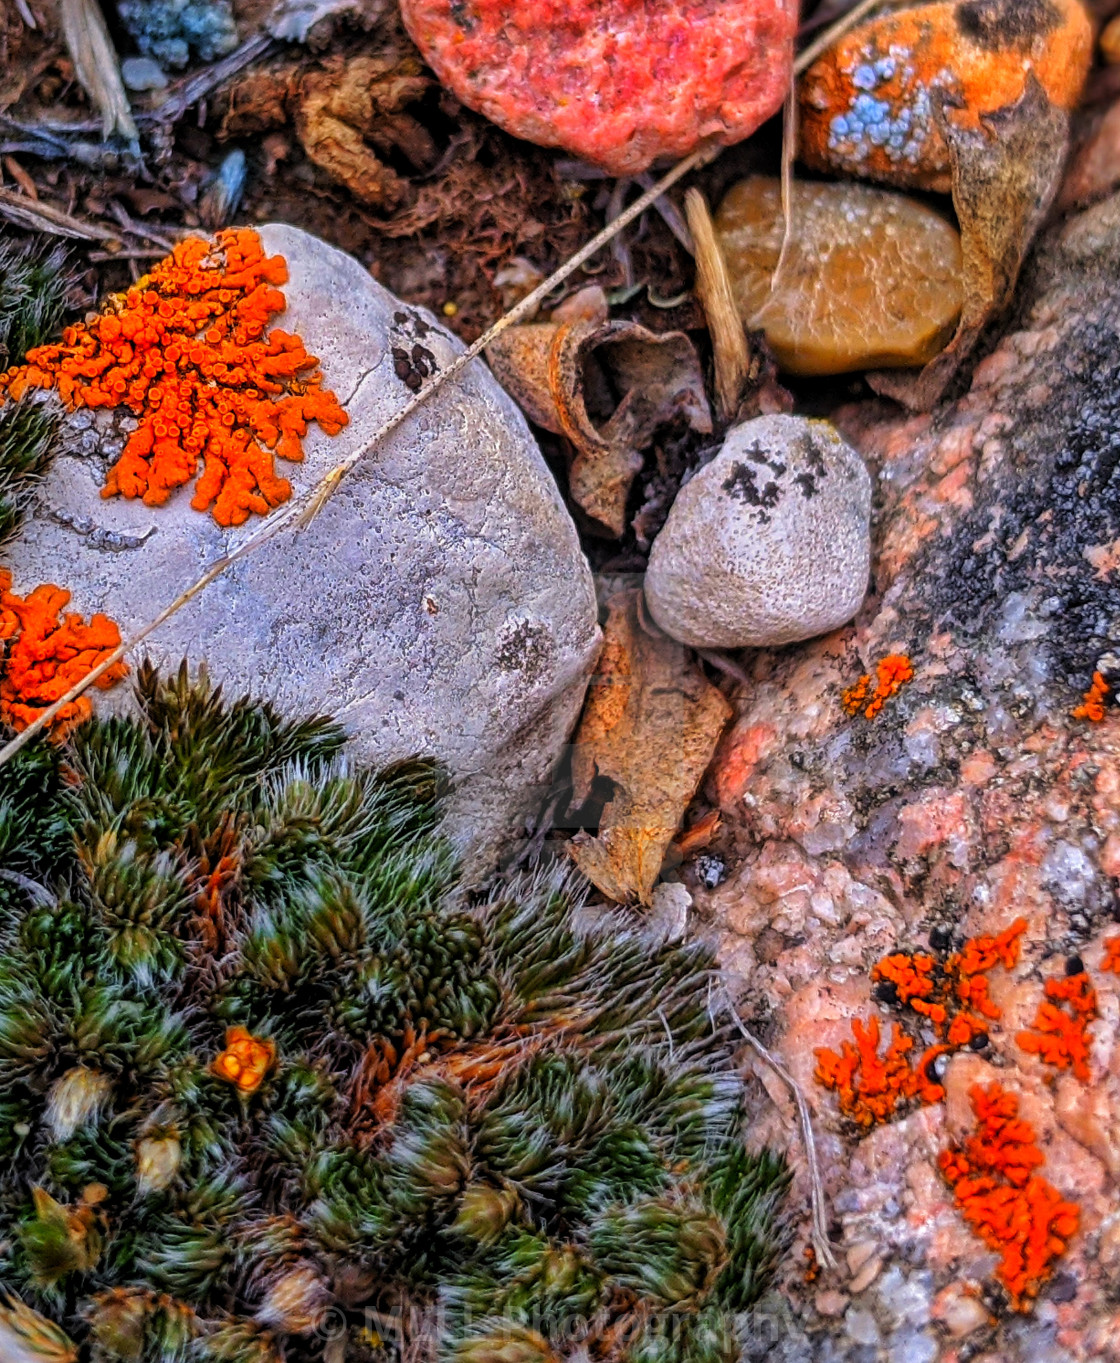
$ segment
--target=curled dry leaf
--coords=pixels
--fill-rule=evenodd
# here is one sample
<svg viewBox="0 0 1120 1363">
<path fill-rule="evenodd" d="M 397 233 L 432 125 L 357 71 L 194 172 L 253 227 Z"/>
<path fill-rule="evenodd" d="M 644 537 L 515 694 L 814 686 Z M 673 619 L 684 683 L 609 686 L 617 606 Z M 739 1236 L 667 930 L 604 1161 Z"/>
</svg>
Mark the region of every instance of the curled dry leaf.
<svg viewBox="0 0 1120 1363">
<path fill-rule="evenodd" d="M 406 196 L 407 182 L 381 158 L 397 153 L 417 168 L 428 168 L 437 158 L 436 146 L 425 127 L 407 111 L 407 106 L 421 98 L 432 82 L 414 53 L 390 46 L 377 55 L 328 58 L 313 70 L 304 72 L 296 62 L 250 69 L 230 89 L 221 129 L 222 137 L 245 137 L 292 122 L 307 157 L 366 205 L 391 210 Z"/>
<path fill-rule="evenodd" d="M 706 679 L 687 649 L 663 635 L 640 616 L 640 589 L 617 593 L 609 602 L 604 645 L 573 747 L 573 805 L 583 805 L 590 795 L 596 777 L 607 777 L 614 792 L 603 808 L 598 837 L 579 832 L 568 846 L 574 861 L 603 894 L 616 902 L 649 904 L 666 852 L 709 764 L 732 709 L 721 693 Z"/>
<path fill-rule="evenodd" d="M 681 417 L 697 432 L 711 432 L 712 422 L 698 357 L 689 338 L 681 332 L 656 334 L 632 322 L 584 319 L 567 322 L 512 327 L 487 348 L 487 358 L 497 378 L 538 426 L 566 437 L 575 449 L 568 479 L 573 500 L 615 537 L 624 534 L 627 499 L 633 479 L 642 466 L 642 453 L 658 428 Z"/>
<path fill-rule="evenodd" d="M 1068 142 L 1069 116 L 1050 102 L 1040 84 L 1032 78 L 1019 102 L 984 118 L 985 130 L 979 133 L 957 129 L 944 121 L 943 132 L 950 151 L 953 182 L 953 201 L 961 230 L 964 300 L 958 327 L 947 347 L 915 375 L 884 372 L 868 375 L 872 388 L 916 411 L 928 410 L 936 403 L 975 344 L 986 324 L 1010 302 L 1025 255 L 1060 186 Z"/>
</svg>

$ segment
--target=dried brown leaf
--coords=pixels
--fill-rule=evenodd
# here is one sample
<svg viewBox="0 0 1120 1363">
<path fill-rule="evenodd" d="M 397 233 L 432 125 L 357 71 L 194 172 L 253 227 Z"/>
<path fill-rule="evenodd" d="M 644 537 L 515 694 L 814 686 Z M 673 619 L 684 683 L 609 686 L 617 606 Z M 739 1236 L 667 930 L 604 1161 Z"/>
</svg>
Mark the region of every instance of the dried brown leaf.
<svg viewBox="0 0 1120 1363">
<path fill-rule="evenodd" d="M 1060 186 L 1068 144 L 1069 116 L 1050 101 L 1034 74 L 1029 75 L 1023 96 L 1014 104 L 981 117 L 983 132 L 962 129 L 946 116 L 944 101 L 935 111 L 939 127 L 949 148 L 952 165 L 953 202 L 960 225 L 963 260 L 964 304 L 957 331 L 945 349 L 916 374 L 881 372 L 867 376 L 873 388 L 915 410 L 928 410 L 936 403 L 988 323 L 1010 302 L 1025 255 Z"/>
<path fill-rule="evenodd" d="M 496 376 L 536 424 L 567 438 L 575 451 L 568 476 L 572 498 L 615 537 L 624 534 L 626 506 L 631 485 L 643 462 L 642 454 L 658 428 L 682 417 L 695 431 L 708 432 L 713 428 L 699 361 L 692 343 L 682 331 L 657 334 L 629 321 L 607 321 L 585 318 L 569 322 L 536 324 L 511 328 L 487 349 L 487 358 Z"/>
<path fill-rule="evenodd" d="M 709 683 L 686 649 L 642 621 L 640 589 L 617 593 L 609 602 L 604 645 L 573 747 L 573 803 L 585 803 L 598 776 L 608 778 L 614 791 L 603 809 L 598 837 L 579 833 L 568 846 L 574 861 L 603 894 L 616 902 L 648 904 L 668 848 L 703 777 L 732 709 L 719 690 Z"/>
</svg>

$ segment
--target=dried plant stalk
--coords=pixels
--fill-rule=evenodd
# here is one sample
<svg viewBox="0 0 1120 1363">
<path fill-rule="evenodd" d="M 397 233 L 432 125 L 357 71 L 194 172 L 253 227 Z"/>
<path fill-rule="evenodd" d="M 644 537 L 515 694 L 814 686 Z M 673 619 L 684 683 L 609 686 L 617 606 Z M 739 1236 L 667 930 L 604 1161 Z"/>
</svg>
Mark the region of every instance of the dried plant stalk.
<svg viewBox="0 0 1120 1363">
<path fill-rule="evenodd" d="M 685 196 L 686 214 L 695 249 L 696 279 L 695 289 L 704 309 L 713 348 L 717 405 L 721 419 L 727 423 L 735 416 L 750 367 L 750 354 L 743 325 L 735 301 L 725 261 L 715 233 L 707 203 L 701 191 L 690 187 Z"/>
<path fill-rule="evenodd" d="M 102 12 L 96 0 L 61 0 L 60 13 L 65 41 L 79 81 L 102 116 L 103 138 L 118 134 L 131 142 L 138 142 L 138 132 L 121 78 L 118 60 Z"/>
</svg>

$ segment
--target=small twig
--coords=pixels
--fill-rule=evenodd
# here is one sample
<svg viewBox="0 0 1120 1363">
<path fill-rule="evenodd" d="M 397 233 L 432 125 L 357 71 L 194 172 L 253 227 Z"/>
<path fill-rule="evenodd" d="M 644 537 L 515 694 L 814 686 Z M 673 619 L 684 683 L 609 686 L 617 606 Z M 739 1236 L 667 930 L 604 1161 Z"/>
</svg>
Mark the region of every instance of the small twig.
<svg viewBox="0 0 1120 1363">
<path fill-rule="evenodd" d="M 786 1068 L 745 1026 L 726 988 L 724 992 L 730 1016 L 741 1034 L 757 1055 L 789 1087 L 798 1110 L 811 1187 L 811 1237 L 818 1261 L 833 1270 L 837 1265 L 828 1237 L 828 1214 L 822 1179 L 820 1175 L 815 1139 L 808 1105 L 800 1087 Z"/>
<path fill-rule="evenodd" d="M 47 204 L 30 200 L 27 196 L 0 187 L 0 215 L 16 225 L 31 231 L 39 231 L 75 239 L 102 242 L 119 239 L 119 231 L 103 229 L 94 224 L 73 217 Z"/>
<path fill-rule="evenodd" d="M 37 23 L 33 13 L 25 0 L 15 0 L 16 6 L 21 18 L 26 25 L 33 30 L 37 30 Z"/>
<path fill-rule="evenodd" d="M 431 378 L 409 401 L 373 432 L 369 439 L 344 461 L 327 472 L 317 484 L 267 520 L 252 537 L 211 564 L 198 579 L 149 622 L 124 641 L 53 704 L 45 708 L 31 724 L 0 749 L 0 767 L 10 760 L 40 731 L 111 668 L 239 560 L 259 549 L 291 524 L 308 525 L 349 472 L 438 389 L 461 373 L 489 344 L 510 327 L 533 315 L 546 297 L 651 205 L 653 200 L 694 169 L 704 165 L 719 152 L 719 146 L 705 145 L 678 163 L 656 183 L 501 318 L 442 371 Z"/>
<path fill-rule="evenodd" d="M 793 196 L 794 184 L 793 174 L 798 138 L 798 109 L 796 84 L 792 82 L 783 108 L 783 132 L 781 166 L 781 203 L 783 218 L 783 237 L 778 259 L 770 281 L 770 294 L 774 292 L 783 268 L 793 236 L 794 208 Z"/>
<path fill-rule="evenodd" d="M 225 58 L 173 85 L 158 108 L 138 116 L 140 122 L 177 122 L 191 106 L 203 99 L 251 63 L 272 53 L 280 44 L 268 34 L 258 33 L 249 38 Z"/>
<path fill-rule="evenodd" d="M 32 901 L 42 907 L 57 908 L 58 902 L 57 898 L 40 883 L 21 873 L 5 868 L 0 868 L 0 879 L 6 880 L 22 889 L 31 897 Z"/>
<path fill-rule="evenodd" d="M 108 208 L 123 229 L 129 233 L 151 241 L 166 254 L 172 251 L 174 247 L 174 242 L 164 235 L 153 231 L 134 221 L 120 203 L 116 199 L 109 201 Z"/>
<path fill-rule="evenodd" d="M 168 253 L 162 249 L 122 250 L 116 252 L 106 251 L 89 251 L 85 253 L 85 258 L 92 262 L 128 261 L 132 260 L 139 261 L 163 258 Z"/>
<path fill-rule="evenodd" d="M 697 656 L 714 668 L 742 685 L 750 685 L 752 680 L 742 667 L 720 650 L 695 648 Z"/>
</svg>

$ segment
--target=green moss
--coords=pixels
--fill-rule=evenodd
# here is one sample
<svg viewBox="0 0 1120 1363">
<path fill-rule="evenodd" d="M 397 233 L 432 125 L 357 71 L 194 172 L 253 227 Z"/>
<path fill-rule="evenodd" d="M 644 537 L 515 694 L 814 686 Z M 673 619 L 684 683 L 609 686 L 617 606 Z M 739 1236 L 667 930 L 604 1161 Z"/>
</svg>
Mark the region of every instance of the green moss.
<svg viewBox="0 0 1120 1363">
<path fill-rule="evenodd" d="M 18 241 L 0 241 L 0 369 L 20 363 L 28 351 L 52 339 L 60 324 L 66 308 L 66 297 L 71 282 L 68 270 L 66 249 L 42 237 Z"/>
<path fill-rule="evenodd" d="M 0 1312 L 0 1342 L 17 1335 L 43 1358 L 73 1357 L 146 1363 L 396 1358 L 429 1340 L 442 1358 L 557 1359 L 581 1330 L 625 1360 L 728 1363 L 739 1354 L 735 1317 L 755 1300 L 782 1245 L 783 1163 L 745 1153 L 742 1093 L 729 1036 L 708 1012 L 712 959 L 698 946 L 652 946 L 618 920 L 588 919 L 573 881 L 556 875 L 519 878 L 479 905 L 457 890 L 453 855 L 439 836 L 440 772 L 418 761 L 375 774 L 340 765 L 341 731 L 325 721 L 287 722 L 267 706 L 233 702 L 183 673 L 167 684 L 145 667 L 137 679 L 142 718 L 85 724 L 61 755 L 33 746 L 0 771 L 0 849 L 12 874 L 0 880 L 0 1280 L 13 1305 Z M 274 1046 L 277 1059 L 258 1088 L 242 1092 L 212 1068 L 235 1026 Z"/>
</svg>

